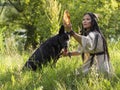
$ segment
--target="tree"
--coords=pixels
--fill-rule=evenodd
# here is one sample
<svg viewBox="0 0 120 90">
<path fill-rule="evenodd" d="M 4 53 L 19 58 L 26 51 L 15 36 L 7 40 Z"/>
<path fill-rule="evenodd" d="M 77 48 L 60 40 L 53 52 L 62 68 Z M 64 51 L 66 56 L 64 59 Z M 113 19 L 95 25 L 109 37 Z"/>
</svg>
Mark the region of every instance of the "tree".
<svg viewBox="0 0 120 90">
<path fill-rule="evenodd" d="M 9 3 L 10 6 L 10 10 L 11 8 L 15 10 L 16 10 L 17 13 L 15 15 L 15 11 L 11 12 L 10 15 L 7 16 L 5 15 L 8 15 L 3 12 L 3 16 L 5 16 L 6 16 L 5 18 L 9 19 L 5 21 L 5 23 L 8 22 L 8 24 L 11 23 L 15 24 L 13 25 L 18 25 L 22 28 L 25 28 L 26 30 L 26 34 L 27 38 L 25 44 L 25 50 L 29 47 L 35 49 L 40 41 L 40 43 L 41 43 L 47 39 L 45 38 L 47 38 L 56 33 L 56 31 L 59 27 L 60 20 L 59 22 L 60 17 L 59 14 L 61 10 L 60 10 L 61 8 L 59 4 L 58 4 L 56 0 L 49 1 L 45 0 L 35 0 L 37 1 L 31 0 L 16 0 L 18 1 L 14 0 L 15 1 L 11 0 L 9 0 L 6 2 L 4 3 Z M 8 13 L 9 8 L 6 8 L 4 11 Z M 53 2 L 55 6 L 56 7 L 51 6 L 52 4 Z M 53 9 L 53 8 L 57 10 L 55 12 Z M 50 11 L 51 10 L 53 11 Z M 15 16 L 17 17 L 14 17 Z"/>
<path fill-rule="evenodd" d="M 48 38 L 54 35 L 55 34 L 57 34 L 59 27 L 62 23 L 62 19 L 63 11 L 66 9 L 70 12 L 72 25 L 73 25 L 73 29 L 77 32 L 79 31 L 78 27 L 81 28 L 82 16 L 83 18 L 84 13 L 88 12 L 92 12 L 97 14 L 99 16 L 99 20 L 98 20 L 100 28 L 103 32 L 105 35 L 105 36 L 110 38 L 116 36 L 120 37 L 119 36 L 120 32 L 119 33 L 120 23 L 119 24 L 120 17 L 119 19 L 120 11 L 120 4 L 119 0 L 93 0 L 95 1 L 89 0 L 2 0 L 1 3 L 2 6 L 0 10 L 1 17 L 0 19 L 1 29 L 5 27 L 6 27 L 6 30 L 9 30 L 9 33 L 14 33 L 15 30 L 19 28 L 20 29 L 26 29 L 26 36 L 27 36 L 24 48 L 26 49 L 31 48 L 35 49 L 39 43 L 41 43 L 43 42 Z M 5 29 L 3 33 L 7 33 L 5 31 Z"/>
</svg>

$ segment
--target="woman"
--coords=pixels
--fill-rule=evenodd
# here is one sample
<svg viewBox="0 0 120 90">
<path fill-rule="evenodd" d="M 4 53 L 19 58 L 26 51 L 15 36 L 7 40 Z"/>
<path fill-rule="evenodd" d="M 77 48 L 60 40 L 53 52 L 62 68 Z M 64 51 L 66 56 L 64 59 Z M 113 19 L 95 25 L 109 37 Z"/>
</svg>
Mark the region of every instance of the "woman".
<svg viewBox="0 0 120 90">
<path fill-rule="evenodd" d="M 106 41 L 102 33 L 101 32 L 97 23 L 97 19 L 95 15 L 92 13 L 86 13 L 86 15 L 85 13 L 83 17 L 82 26 L 81 35 L 80 35 L 76 33 L 72 30 L 72 25 L 70 24 L 66 24 L 66 22 L 63 18 L 63 23 L 66 31 L 73 37 L 74 37 L 75 40 L 80 43 L 78 51 L 72 52 L 63 53 L 64 56 L 73 56 L 82 54 L 83 60 L 84 62 L 84 53 L 89 53 L 90 55 L 88 60 L 83 64 L 82 68 L 82 72 L 84 73 L 88 73 L 88 72 L 94 64 L 97 70 L 98 71 L 102 73 L 105 73 L 110 74 L 110 63 L 108 49 Z"/>
</svg>

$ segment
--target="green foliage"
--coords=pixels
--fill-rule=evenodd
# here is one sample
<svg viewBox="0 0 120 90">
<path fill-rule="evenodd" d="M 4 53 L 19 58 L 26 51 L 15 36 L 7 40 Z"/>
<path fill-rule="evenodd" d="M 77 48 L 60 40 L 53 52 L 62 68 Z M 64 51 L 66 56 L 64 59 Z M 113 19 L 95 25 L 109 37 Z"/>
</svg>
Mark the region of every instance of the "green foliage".
<svg viewBox="0 0 120 90">
<path fill-rule="evenodd" d="M 73 28 L 77 33 L 81 28 L 83 14 L 87 12 L 92 12 L 98 15 L 99 20 L 98 20 L 100 28 L 107 38 L 113 38 L 116 40 L 118 40 L 120 33 L 119 28 L 120 30 L 120 7 L 120 2 L 117 0 L 73 0 L 29 0 L 3 0 L 1 1 L 2 5 L 5 3 L 6 3 L 3 9 L 4 10 L 0 9 L 1 10 L 0 21 L 0 25 L 1 23 L 2 27 L 11 26 L 10 30 L 9 30 L 11 35 L 12 32 L 13 34 L 15 30 L 18 30 L 18 25 L 20 29 L 26 29 L 27 33 L 26 34 L 26 40 L 22 40 L 22 41 L 26 41 L 24 45 L 25 45 L 24 48 L 31 48 L 31 46 L 34 50 L 36 48 L 38 44 L 43 42 L 48 38 L 58 33 L 59 28 L 62 23 L 62 18 L 63 12 L 65 9 L 69 10 L 69 11 L 71 15 L 71 20 Z M 2 33 L 4 34 L 7 29 Z M 30 28 L 27 27 L 32 27 Z"/>
<path fill-rule="evenodd" d="M 8 3 L 8 6 L 5 6 L 0 16 L 0 90 L 102 90 L 119 90 L 120 86 L 120 68 L 118 67 L 120 63 L 119 59 L 120 53 L 120 44 L 119 40 L 120 30 L 120 4 L 119 0 L 0 0 L 0 3 L 4 3 L 4 2 Z M 71 20 L 73 27 L 73 28 L 77 33 L 78 31 L 78 27 L 82 28 L 81 27 L 82 18 L 85 12 L 93 12 L 97 14 L 99 18 L 98 22 L 101 29 L 103 31 L 107 38 L 110 38 L 110 41 L 108 42 L 110 55 L 112 64 L 114 67 L 115 73 L 116 75 L 110 79 L 107 79 L 102 76 L 98 78 L 96 74 L 94 72 L 90 73 L 87 77 L 81 76 L 83 75 L 78 76 L 74 74 L 75 69 L 79 67 L 81 67 L 82 61 L 81 63 L 81 58 L 80 56 L 71 58 L 65 57 L 60 58 L 57 64 L 56 68 L 51 68 L 49 64 L 47 67 L 42 67 L 44 68 L 40 71 L 35 72 L 29 71 L 24 71 L 26 72 L 21 71 L 21 69 L 25 62 L 32 53 L 32 51 L 19 54 L 19 52 L 23 50 L 25 44 L 27 44 L 26 47 L 27 48 L 35 45 L 36 46 L 38 42 L 42 43 L 48 38 L 56 34 L 57 34 L 59 27 L 62 23 L 62 18 L 63 12 L 65 9 L 69 10 L 69 11 L 71 15 Z M 27 42 L 25 37 L 15 36 L 12 34 L 17 30 L 21 31 L 20 30 L 25 28 L 27 32 L 26 37 L 27 35 Z M 71 39 L 70 44 L 70 50 L 75 50 L 77 47 L 77 43 L 74 42 L 77 42 Z M 12 1 L 12 6 L 11 4 L 9 1 Z M 1 10 L 2 5 L 0 9 Z"/>
<path fill-rule="evenodd" d="M 1 29 L 0 32 L 0 52 L 3 53 L 5 52 L 4 43 L 3 44 L 4 40 L 4 36 L 3 33 L 6 28 L 7 27 L 5 27 Z"/>
<path fill-rule="evenodd" d="M 3 23 L 4 21 L 4 23 L 9 22 L 13 22 L 13 19 L 14 21 L 17 17 L 18 13 L 15 8 L 8 5 L 9 6 L 4 7 L 3 13 L 2 11 L 0 18 L 1 16 L 0 21 L 1 22 Z"/>
<path fill-rule="evenodd" d="M 44 9 L 45 9 L 46 16 L 47 16 L 50 22 L 50 30 L 52 34 L 53 35 L 57 33 L 58 33 L 60 22 L 61 24 L 61 19 L 60 21 L 61 17 L 61 4 L 55 0 L 47 0 L 43 3 L 45 3 Z"/>
<path fill-rule="evenodd" d="M 34 72 L 32 71 L 21 71 L 21 69 L 25 62 L 29 56 L 27 53 L 25 53 L 21 56 L 22 55 L 19 55 L 17 51 L 14 54 L 12 51 L 11 55 L 9 54 L 0 54 L 0 90 L 102 90 L 119 90 L 120 84 L 120 76 L 119 71 L 120 73 L 120 68 L 118 67 L 120 63 L 119 59 L 120 51 L 119 52 L 120 46 L 120 42 L 113 43 L 109 42 L 109 50 L 112 64 L 115 70 L 115 74 L 117 74 L 111 78 L 106 78 L 101 75 L 98 78 L 98 75 L 93 71 L 86 76 L 85 76 L 81 74 L 78 76 L 74 73 L 77 68 L 81 67 L 82 63 L 80 56 L 76 57 L 72 57 L 71 59 L 68 57 L 61 57 L 57 63 L 55 68 L 51 68 L 51 66 L 50 65 L 46 66 L 44 66 L 42 70 Z"/>
</svg>

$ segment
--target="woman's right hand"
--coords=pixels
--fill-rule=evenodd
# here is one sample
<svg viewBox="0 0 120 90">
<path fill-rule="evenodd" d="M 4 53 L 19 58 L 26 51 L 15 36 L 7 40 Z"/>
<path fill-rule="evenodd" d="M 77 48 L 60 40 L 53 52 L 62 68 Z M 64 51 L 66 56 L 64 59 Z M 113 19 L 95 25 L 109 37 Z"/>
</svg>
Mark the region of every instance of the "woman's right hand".
<svg viewBox="0 0 120 90">
<path fill-rule="evenodd" d="M 64 11 L 63 20 L 63 24 L 65 28 L 66 31 L 69 32 L 72 30 L 72 25 L 70 21 L 70 15 L 68 11 L 66 10 Z"/>
</svg>

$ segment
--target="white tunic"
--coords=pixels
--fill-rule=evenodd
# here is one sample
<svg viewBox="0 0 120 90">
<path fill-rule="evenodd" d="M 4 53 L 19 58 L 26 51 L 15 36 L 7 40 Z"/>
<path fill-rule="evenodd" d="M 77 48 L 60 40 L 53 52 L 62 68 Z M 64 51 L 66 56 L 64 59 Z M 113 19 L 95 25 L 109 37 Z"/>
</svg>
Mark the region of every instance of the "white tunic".
<svg viewBox="0 0 120 90">
<path fill-rule="evenodd" d="M 92 31 L 94 32 L 90 32 L 87 36 L 81 36 L 82 40 L 82 42 L 81 40 L 82 45 L 79 45 L 78 51 L 81 53 L 85 53 L 85 52 L 94 54 L 95 53 L 103 52 L 104 51 L 103 46 L 103 40 L 100 34 L 101 33 L 96 32 L 98 31 Z M 106 52 L 105 54 L 97 55 L 95 55 L 93 65 L 94 63 L 98 71 L 103 72 L 107 72 L 109 75 L 110 71 L 110 65 Z M 82 67 L 83 73 L 87 73 L 90 69 L 91 68 L 90 64 L 91 60 L 88 60 L 88 61 L 84 63 Z M 98 36 L 98 41 L 96 41 L 96 33 Z"/>
</svg>

